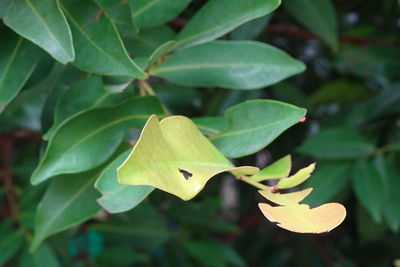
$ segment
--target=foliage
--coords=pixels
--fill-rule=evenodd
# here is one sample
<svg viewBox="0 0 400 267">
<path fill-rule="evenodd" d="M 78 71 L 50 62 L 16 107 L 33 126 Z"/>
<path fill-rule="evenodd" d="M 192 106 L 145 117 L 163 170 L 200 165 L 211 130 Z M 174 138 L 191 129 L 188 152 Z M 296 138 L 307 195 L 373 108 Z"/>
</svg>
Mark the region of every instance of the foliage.
<svg viewBox="0 0 400 267">
<path fill-rule="evenodd" d="M 400 175 L 399 171 L 400 131 L 399 125 L 400 99 L 398 23 L 399 7 L 396 1 L 365 1 L 364 5 L 329 0 L 250 0 L 2 0 L 0 4 L 0 161 L 1 186 L 0 191 L 0 266 L 270 266 L 353 266 L 362 265 L 391 266 L 400 256 L 399 232 L 400 228 Z M 321 236 L 295 234 L 280 228 L 302 233 L 326 233 Z"/>
</svg>

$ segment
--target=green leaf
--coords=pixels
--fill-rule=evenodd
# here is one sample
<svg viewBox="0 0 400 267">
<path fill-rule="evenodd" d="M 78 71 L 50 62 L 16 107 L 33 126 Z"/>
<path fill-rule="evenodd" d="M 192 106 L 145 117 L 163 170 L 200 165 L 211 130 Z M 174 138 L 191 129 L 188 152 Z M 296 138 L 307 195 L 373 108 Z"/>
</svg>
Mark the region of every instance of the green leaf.
<svg viewBox="0 0 400 267">
<path fill-rule="evenodd" d="M 381 222 L 383 210 L 387 195 L 386 195 L 384 182 L 376 169 L 372 166 L 371 162 L 365 160 L 361 160 L 356 163 L 353 170 L 352 177 L 352 182 L 353 188 L 358 199 L 360 203 L 371 215 L 375 222 Z"/>
<path fill-rule="evenodd" d="M 266 44 L 252 41 L 216 41 L 178 51 L 168 57 L 166 61 L 152 69 L 150 73 L 168 80 L 175 83 L 187 86 L 196 86 L 219 87 L 234 89 L 252 89 L 261 88 L 278 82 L 289 77 L 304 71 L 305 67 L 303 63 L 292 58 L 284 52 L 276 48 Z"/>
<path fill-rule="evenodd" d="M 36 249 L 44 239 L 51 235 L 72 227 L 90 218 L 101 210 L 100 206 L 95 202 L 98 197 L 98 192 L 92 187 L 99 174 L 98 170 L 88 172 L 69 175 L 63 175 L 58 177 L 53 180 L 39 204 L 36 216 L 35 231 L 33 240 L 31 246 L 32 251 Z"/>
<path fill-rule="evenodd" d="M 60 265 L 58 261 L 56 256 L 50 247 L 46 244 L 42 244 L 36 251 L 32 252 L 26 251 L 22 256 L 20 260 L 20 267 L 45 267 L 43 266 L 50 267 L 59 267 Z"/>
<path fill-rule="evenodd" d="M 91 225 L 90 229 L 100 232 L 103 236 L 116 239 L 118 244 L 128 244 L 124 247 L 131 247 L 138 248 L 146 251 L 148 255 L 174 234 L 168 226 L 167 223 L 166 218 L 159 213 L 154 206 L 148 203 L 143 203 L 134 209 L 124 214 L 124 217 L 118 216 L 120 217 L 114 216 L 109 220 Z M 128 239 L 128 243 L 121 243 L 124 239 Z M 140 240 L 140 242 L 132 242 L 132 240 Z"/>
<path fill-rule="evenodd" d="M 41 47 L 57 60 L 64 64 L 65 64 L 74 60 L 74 49 L 72 41 L 71 31 L 65 18 L 59 7 L 59 1 L 49 0 L 22 0 L 18 1 L 14 1 L 10 4 L 5 12 L 3 20 L 5 24 L 13 29 L 17 33 Z"/>
<path fill-rule="evenodd" d="M 254 174 L 259 171 L 257 167 L 241 167 L 235 168 L 200 132 L 194 124 L 188 118 L 180 116 L 174 116 L 166 118 L 159 122 L 156 116 L 151 116 L 143 130 L 141 135 L 133 150 L 127 159 L 117 170 L 119 183 L 126 185 L 147 185 L 155 187 L 179 197 L 184 200 L 189 200 L 198 194 L 204 187 L 208 180 L 220 172 L 230 171 L 241 177 L 238 173 Z"/>
<path fill-rule="evenodd" d="M 265 198 L 279 205 L 280 206 L 274 206 L 264 203 L 259 204 L 260 209 L 266 218 L 272 222 L 277 222 L 277 226 L 281 227 L 290 231 L 301 233 L 321 233 L 328 232 L 338 226 L 346 218 L 346 210 L 341 204 L 335 203 L 329 203 L 310 209 L 309 205 L 299 204 L 312 190 L 312 188 L 308 188 L 301 191 L 281 194 L 282 193 L 273 193 L 269 191 L 259 191 Z"/>
<path fill-rule="evenodd" d="M 174 31 L 169 27 L 165 25 L 161 26 L 143 30 L 138 34 L 135 35 L 131 34 L 124 36 L 124 40 L 129 53 L 134 55 L 138 57 L 148 57 L 160 46 L 169 41 L 175 39 L 176 35 Z"/>
<path fill-rule="evenodd" d="M 228 266 L 246 266 L 246 263 L 236 251 L 228 245 L 214 240 L 206 239 L 208 240 L 190 240 L 186 241 L 182 244 L 184 248 L 190 256 L 197 260 L 203 266 L 221 267 Z"/>
<path fill-rule="evenodd" d="M 291 161 L 291 157 L 292 156 L 288 155 L 276 161 L 262 170 L 256 174 L 248 178 L 256 182 L 258 182 L 271 179 L 278 179 L 283 178 L 288 176 L 291 170 L 292 165 Z"/>
<path fill-rule="evenodd" d="M 218 134 L 228 127 L 229 125 L 227 120 L 223 117 L 200 117 L 196 118 L 192 118 L 191 120 L 193 121 L 203 134 L 211 136 L 214 135 Z"/>
<path fill-rule="evenodd" d="M 400 52 L 398 47 L 370 45 L 366 46 L 350 46 L 341 48 L 338 56 L 335 62 L 336 68 L 342 73 L 349 73 L 354 74 L 362 78 L 387 79 L 391 79 L 395 80 L 398 76 L 398 71 L 400 59 Z"/>
<path fill-rule="evenodd" d="M 313 107 L 320 104 L 329 103 L 336 103 L 351 104 L 360 101 L 372 95 L 371 91 L 366 88 L 362 83 L 357 83 L 343 79 L 342 79 L 327 83 L 326 83 L 308 98 L 309 106 Z"/>
<path fill-rule="evenodd" d="M 168 0 L 129 0 L 129 5 L 131 10 L 131 14 L 134 26 L 138 28 L 148 28 L 164 24 L 166 22 L 174 18 L 182 12 L 191 1 L 192 0 L 176 0 L 172 1 Z"/>
<path fill-rule="evenodd" d="M 106 14 L 97 15 L 99 11 L 99 7 L 89 1 L 71 0 L 63 0 L 61 6 L 69 21 L 72 29 L 76 51 L 76 57 L 74 64 L 83 70 L 90 72 L 107 75 L 120 75 L 143 79 L 146 75 L 133 61 L 129 56 L 115 27 L 109 19 Z"/>
<path fill-rule="evenodd" d="M 216 135 L 211 136 L 210 139 L 217 148 L 226 156 L 234 158 L 251 154 L 256 152 L 268 145 L 284 131 L 298 122 L 306 113 L 305 109 L 299 108 L 295 106 L 271 100 L 252 100 L 237 105 L 230 108 L 226 111 L 225 116 L 229 123 L 229 127 L 220 133 Z"/>
<path fill-rule="evenodd" d="M 254 39 L 261 34 L 269 22 L 272 17 L 271 15 L 267 15 L 248 22 L 240 26 L 233 31 L 229 34 L 232 40 L 252 40 Z"/>
<path fill-rule="evenodd" d="M 165 56 L 171 51 L 173 46 L 175 45 L 176 41 L 171 40 L 164 43 L 155 50 L 151 55 L 149 59 L 149 65 L 152 65 L 156 63 Z"/>
<path fill-rule="evenodd" d="M 301 169 L 296 173 L 293 175 L 289 177 L 280 179 L 278 183 L 275 187 L 277 189 L 287 189 L 292 188 L 301 184 L 302 183 L 310 177 L 315 168 L 315 163 L 313 163 L 306 167 Z"/>
<path fill-rule="evenodd" d="M 320 36 L 322 40 L 326 42 L 335 52 L 338 48 L 337 31 L 337 21 L 334 6 L 330 0 L 285 0 L 284 3 L 285 8 L 302 24 L 313 32 Z"/>
<path fill-rule="evenodd" d="M 2 265 L 10 258 L 20 249 L 24 242 L 24 239 L 21 231 L 12 229 L 13 228 L 6 227 L 3 229 L 1 229 L 0 234 L 0 266 L 4 266 Z"/>
<path fill-rule="evenodd" d="M 382 181 L 384 182 L 385 189 L 387 196 L 386 201 L 383 208 L 383 217 L 385 221 L 392 231 L 397 232 L 400 230 L 400 195 L 397 188 L 400 188 L 400 174 L 398 170 L 393 163 L 387 158 L 382 157 L 378 157 L 374 165 L 376 168 Z"/>
<path fill-rule="evenodd" d="M 124 135 L 124 128 L 131 127 L 141 128 L 148 117 L 152 114 L 163 114 L 164 112 L 157 100 L 153 97 L 143 97 L 131 99 L 117 106 L 95 109 L 80 113 L 76 116 L 64 122 L 54 133 L 51 137 L 45 151 L 42 159 L 31 177 L 31 184 L 37 184 L 53 176 L 68 173 L 75 173 L 95 168 L 106 161 L 118 147 Z"/>
<path fill-rule="evenodd" d="M 300 153 L 322 159 L 351 159 L 369 155 L 374 149 L 374 145 L 369 142 L 366 138 L 353 130 L 349 128 L 344 128 L 339 127 L 335 128 L 325 128 L 319 133 L 308 138 L 298 149 Z"/>
<path fill-rule="evenodd" d="M 39 61 L 41 54 L 41 52 L 35 45 L 13 33 L 5 28 L 0 29 L 0 34 L 2 37 L 2 41 L 0 44 L 0 113 L 5 109 L 7 104 L 15 97 L 31 75 L 36 66 Z"/>
<path fill-rule="evenodd" d="M 318 163 L 318 166 L 313 174 L 310 179 L 306 180 L 305 186 L 314 188 L 314 192 L 306 197 L 304 202 L 313 206 L 320 205 L 327 201 L 330 201 L 339 194 L 346 189 L 346 185 L 348 184 L 350 176 L 348 172 L 350 167 L 351 166 L 349 162 L 324 162 Z"/>
<path fill-rule="evenodd" d="M 117 182 L 117 168 L 125 161 L 129 154 L 129 150 L 119 156 L 102 171 L 98 179 L 95 184 L 95 188 L 101 192 L 103 196 L 97 200 L 100 205 L 110 213 L 118 213 L 127 211 L 135 207 L 141 202 L 152 192 L 154 188 L 149 186 L 128 186 L 122 185 Z"/>
<path fill-rule="evenodd" d="M 129 92 L 123 93 L 108 91 L 103 85 L 102 78 L 99 76 L 93 76 L 79 81 L 71 86 L 60 98 L 56 106 L 54 113 L 54 121 L 52 126 L 44 136 L 44 140 L 49 139 L 54 132 L 63 121 L 76 115 L 76 114 L 85 110 L 118 104 L 129 97 L 130 93 Z"/>
<path fill-rule="evenodd" d="M 214 0 L 208 2 L 195 14 L 178 35 L 177 40 L 177 47 L 181 48 L 195 45 L 210 41 L 219 37 L 241 25 L 249 21 L 265 15 L 276 9 L 280 4 L 280 0 L 271 0 L 267 1 L 263 0 Z"/>
</svg>

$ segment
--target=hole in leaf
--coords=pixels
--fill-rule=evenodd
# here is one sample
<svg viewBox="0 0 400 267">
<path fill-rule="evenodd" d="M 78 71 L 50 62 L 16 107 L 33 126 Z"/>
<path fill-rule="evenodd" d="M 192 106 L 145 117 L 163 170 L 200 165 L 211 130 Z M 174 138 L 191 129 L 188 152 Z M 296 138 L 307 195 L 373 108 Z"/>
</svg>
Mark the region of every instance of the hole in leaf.
<svg viewBox="0 0 400 267">
<path fill-rule="evenodd" d="M 183 176 L 187 181 L 191 176 L 192 178 L 193 174 L 183 169 L 178 168 L 179 171 Z"/>
</svg>

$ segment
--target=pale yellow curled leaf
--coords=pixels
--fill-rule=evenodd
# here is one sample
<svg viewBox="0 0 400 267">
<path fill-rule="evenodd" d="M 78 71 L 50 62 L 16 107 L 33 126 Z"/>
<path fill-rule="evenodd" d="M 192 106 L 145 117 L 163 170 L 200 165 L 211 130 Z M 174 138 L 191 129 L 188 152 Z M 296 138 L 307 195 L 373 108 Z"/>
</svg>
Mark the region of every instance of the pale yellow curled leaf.
<svg viewBox="0 0 400 267">
<path fill-rule="evenodd" d="M 289 177 L 285 178 L 279 180 L 278 184 L 275 187 L 275 189 L 285 189 L 292 188 L 302 183 L 310 177 L 312 172 L 315 170 L 315 163 L 313 163 L 308 166 L 302 169 L 301 169 L 293 175 Z"/>
<path fill-rule="evenodd" d="M 328 203 L 311 209 L 307 204 L 298 204 L 302 200 L 312 191 L 312 187 L 298 192 L 288 193 L 283 194 L 277 193 L 273 193 L 269 191 L 260 191 L 261 194 L 270 201 L 280 205 L 275 207 L 265 203 L 259 203 L 259 207 L 266 218 L 272 222 L 276 222 L 279 227 L 295 232 L 302 233 L 323 233 L 331 230 L 340 225 L 346 216 L 346 210 L 340 203 Z"/>
<path fill-rule="evenodd" d="M 271 179 L 278 179 L 286 177 L 289 175 L 291 168 L 291 157 L 292 156 L 288 155 L 276 161 L 272 164 L 263 169 L 258 173 L 254 175 L 250 178 L 248 178 L 254 181 L 258 182 Z"/>
<path fill-rule="evenodd" d="M 189 200 L 199 193 L 210 178 L 221 172 L 229 171 L 238 177 L 245 175 L 252 175 L 260 170 L 255 167 L 236 167 L 216 149 L 210 141 L 202 134 L 191 120 L 182 116 L 173 116 L 166 118 L 159 122 L 156 116 L 151 116 L 147 122 L 138 141 L 127 159 L 117 170 L 118 178 L 119 183 L 126 185 L 147 185 L 152 186 L 177 196 L 184 200 Z"/>
</svg>

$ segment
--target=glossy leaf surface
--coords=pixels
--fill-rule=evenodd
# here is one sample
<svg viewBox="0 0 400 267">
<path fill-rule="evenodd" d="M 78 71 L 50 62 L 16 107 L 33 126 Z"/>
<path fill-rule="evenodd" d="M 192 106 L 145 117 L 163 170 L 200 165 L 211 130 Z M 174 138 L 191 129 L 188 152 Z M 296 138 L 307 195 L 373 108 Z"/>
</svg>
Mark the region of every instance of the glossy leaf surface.
<svg viewBox="0 0 400 267">
<path fill-rule="evenodd" d="M 51 137 L 45 151 L 42 159 L 31 177 L 31 183 L 37 184 L 55 175 L 80 172 L 94 168 L 105 162 L 109 158 L 119 145 L 124 135 L 124 128 L 131 127 L 141 128 L 147 119 L 152 114 L 163 114 L 164 112 L 162 108 L 156 99 L 152 97 L 144 97 L 142 98 L 134 98 L 116 106 L 96 109 L 84 112 L 68 120 L 59 127 Z"/>
<path fill-rule="evenodd" d="M 174 18 L 185 9 L 185 8 L 192 0 L 176 0 L 172 1 L 168 0 L 130 0 L 129 4 L 131 11 L 131 15 L 133 22 L 134 26 L 140 29 L 145 28 L 153 27 L 164 23 Z"/>
<path fill-rule="evenodd" d="M 299 121 L 305 114 L 306 110 L 295 106 L 276 101 L 268 100 L 250 100 L 232 107 L 226 111 L 225 116 L 230 126 L 218 134 L 211 136 L 210 139 L 217 148 L 226 156 L 234 158 L 251 154 L 260 150 L 269 144 L 284 131 Z"/>
<path fill-rule="evenodd" d="M 115 213 L 124 212 L 133 208 L 137 205 L 153 191 L 154 187 L 138 185 L 139 186 L 128 186 L 119 184 L 117 180 L 117 168 L 125 161 L 128 156 L 130 152 L 127 151 L 114 160 L 114 161 L 101 172 L 98 179 L 95 184 L 96 189 L 97 189 L 102 193 L 102 197 L 97 200 L 100 205 L 110 213 Z"/>
<path fill-rule="evenodd" d="M 60 176 L 54 179 L 40 202 L 36 215 L 35 232 L 31 247 L 32 250 L 36 249 L 46 237 L 74 226 L 90 218 L 102 209 L 96 202 L 96 200 L 99 194 L 93 187 L 95 180 L 98 176 L 98 170 L 89 172 L 81 173 L 77 174 Z"/>
<path fill-rule="evenodd" d="M 264 87 L 278 82 L 284 79 L 304 71 L 305 67 L 303 63 L 292 58 L 284 52 L 270 45 L 252 41 L 216 41 L 178 51 L 168 57 L 166 61 L 151 70 L 151 74 L 181 85 L 188 86 L 220 87 L 234 89 L 254 89 Z"/>
<path fill-rule="evenodd" d="M 5 24 L 9 26 L 20 35 L 31 41 L 44 49 L 57 60 L 64 64 L 65 64 L 74 60 L 74 49 L 72 41 L 71 31 L 63 13 L 62 12 L 59 7 L 59 1 L 47 0 L 22 0 L 20 1 L 13 1 L 6 9 L 3 20 Z"/>
<path fill-rule="evenodd" d="M 240 176 L 242 172 L 249 174 L 253 174 L 259 170 L 255 167 L 241 167 L 235 168 L 200 132 L 194 124 L 188 118 L 180 116 L 174 116 L 164 119 L 160 123 L 155 116 L 152 116 L 146 124 L 139 139 L 129 157 L 118 169 L 118 179 L 119 183 L 127 185 L 147 185 L 155 187 L 175 195 L 184 200 L 189 200 L 198 194 L 203 188 L 208 180 L 217 174 L 226 171 L 230 171 Z"/>
<path fill-rule="evenodd" d="M 122 102 L 130 96 L 129 92 L 125 93 L 115 92 L 106 89 L 100 76 L 94 76 L 81 80 L 74 84 L 60 96 L 59 100 L 55 107 L 54 114 L 54 120 L 53 124 L 43 138 L 48 140 L 58 127 L 66 120 L 85 110 L 101 107 L 114 105 Z"/>
<path fill-rule="evenodd" d="M 70 23 L 74 39 L 74 44 L 76 48 L 76 57 L 74 64 L 83 70 L 95 73 L 107 75 L 122 75 L 134 78 L 145 78 L 146 74 L 135 64 L 129 56 L 124 46 L 115 26 L 105 14 L 97 15 L 99 11 L 99 7 L 90 1 L 70 0 L 63 0 L 62 7 Z"/>
<path fill-rule="evenodd" d="M 32 73 L 36 66 L 41 56 L 41 51 L 33 44 L 19 36 L 4 28 L 0 30 L 0 34 L 3 38 L 0 44 L 0 114 L 6 107 L 6 106 L 18 93 Z"/>
<path fill-rule="evenodd" d="M 177 36 L 177 47 L 181 48 L 184 47 L 191 46 L 210 41 L 217 38 L 234 29 L 244 23 L 253 19 L 266 15 L 276 9 L 280 4 L 280 0 L 219 0 L 215 1 L 208 1 L 196 14 Z"/>
</svg>

